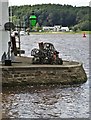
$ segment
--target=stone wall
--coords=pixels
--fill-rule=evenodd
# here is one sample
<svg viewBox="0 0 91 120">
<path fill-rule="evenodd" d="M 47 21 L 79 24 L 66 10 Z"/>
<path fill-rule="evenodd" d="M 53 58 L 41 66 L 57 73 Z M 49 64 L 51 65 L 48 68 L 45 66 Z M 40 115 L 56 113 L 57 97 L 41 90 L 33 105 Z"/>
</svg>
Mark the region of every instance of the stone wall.
<svg viewBox="0 0 91 120">
<path fill-rule="evenodd" d="M 2 69 L 2 82 L 3 86 L 8 86 L 25 85 L 29 85 L 46 84 L 72 84 L 83 83 L 87 81 L 87 77 L 82 65 L 80 64 L 72 66 L 63 66 L 59 65 L 61 66 L 53 65 L 48 66 L 46 65 L 43 66 L 39 65 L 35 66 L 37 65 L 25 66 L 8 66 L 10 67 L 6 66 L 3 66 Z"/>
</svg>

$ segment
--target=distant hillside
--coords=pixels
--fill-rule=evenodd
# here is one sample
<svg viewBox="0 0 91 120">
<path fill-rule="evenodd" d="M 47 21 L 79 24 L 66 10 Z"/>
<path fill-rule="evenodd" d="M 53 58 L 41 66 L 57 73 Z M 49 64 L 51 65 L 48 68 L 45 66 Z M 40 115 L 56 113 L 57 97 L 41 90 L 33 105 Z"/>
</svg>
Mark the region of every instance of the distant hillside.
<svg viewBox="0 0 91 120">
<path fill-rule="evenodd" d="M 34 13 L 37 17 L 37 22 L 40 27 L 43 26 L 51 26 L 58 25 L 67 26 L 71 28 L 73 27 L 76 31 L 76 29 L 85 30 L 91 30 L 91 25 L 89 28 L 89 21 L 91 24 L 91 18 L 89 16 L 89 9 L 91 9 L 89 6 L 85 7 L 74 7 L 70 5 L 66 5 L 52 4 L 44 4 L 40 5 L 35 5 L 31 6 L 31 5 L 18 6 L 14 6 L 12 7 L 13 19 L 14 24 L 19 24 L 20 21 L 22 25 L 23 24 L 25 23 L 26 27 L 30 26 L 29 25 L 28 17 L 29 19 L 29 17 L 32 13 L 34 10 Z"/>
</svg>

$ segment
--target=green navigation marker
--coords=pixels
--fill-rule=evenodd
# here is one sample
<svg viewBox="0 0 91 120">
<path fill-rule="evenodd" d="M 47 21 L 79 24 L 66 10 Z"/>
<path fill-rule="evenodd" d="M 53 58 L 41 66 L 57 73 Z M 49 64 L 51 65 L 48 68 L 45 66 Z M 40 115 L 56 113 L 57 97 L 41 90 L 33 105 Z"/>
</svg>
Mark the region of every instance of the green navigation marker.
<svg viewBox="0 0 91 120">
<path fill-rule="evenodd" d="M 35 15 L 31 15 L 29 19 L 30 21 L 30 26 L 32 27 L 36 26 L 36 16 Z"/>
</svg>

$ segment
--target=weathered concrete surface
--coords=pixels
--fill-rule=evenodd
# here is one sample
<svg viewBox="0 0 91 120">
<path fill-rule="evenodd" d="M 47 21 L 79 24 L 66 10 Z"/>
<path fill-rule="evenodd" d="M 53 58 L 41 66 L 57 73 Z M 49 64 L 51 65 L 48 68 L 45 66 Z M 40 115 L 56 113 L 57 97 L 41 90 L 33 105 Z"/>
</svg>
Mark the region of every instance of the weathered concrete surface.
<svg viewBox="0 0 91 120">
<path fill-rule="evenodd" d="M 4 86 L 8 86 L 25 85 L 29 85 L 46 84 L 65 84 L 63 85 L 68 84 L 66 85 L 71 84 L 83 83 L 87 81 L 87 77 L 85 72 L 81 63 L 70 61 L 71 62 L 67 61 L 65 61 L 64 60 L 63 65 L 32 65 L 31 62 L 31 58 L 23 57 L 17 57 L 16 60 L 23 63 L 13 63 L 12 66 L 0 66 L 0 69 L 2 69 L 2 85 Z"/>
</svg>

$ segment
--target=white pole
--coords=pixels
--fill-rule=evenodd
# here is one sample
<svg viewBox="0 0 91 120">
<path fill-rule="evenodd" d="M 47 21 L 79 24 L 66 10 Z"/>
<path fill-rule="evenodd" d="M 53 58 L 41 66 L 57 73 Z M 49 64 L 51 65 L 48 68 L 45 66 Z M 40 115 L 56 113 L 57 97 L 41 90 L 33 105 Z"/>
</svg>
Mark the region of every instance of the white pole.
<svg viewBox="0 0 91 120">
<path fill-rule="evenodd" d="M 8 4 L 8 0 L 0 0 L 0 60 L 1 62 L 1 57 L 4 52 L 6 52 L 7 54 L 8 48 L 9 34 L 9 33 L 7 30 L 6 32 L 4 26 L 6 22 L 9 22 L 9 15 Z"/>
</svg>

